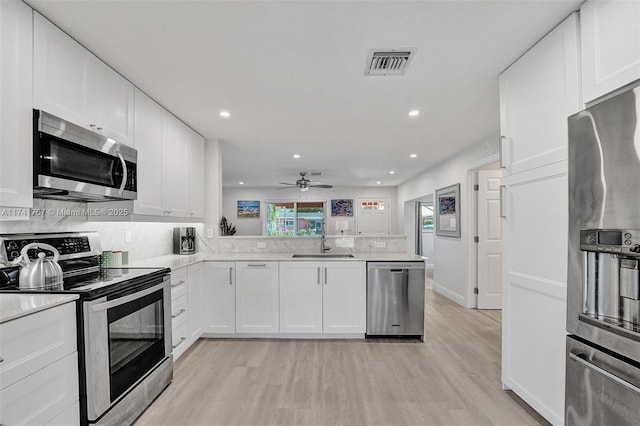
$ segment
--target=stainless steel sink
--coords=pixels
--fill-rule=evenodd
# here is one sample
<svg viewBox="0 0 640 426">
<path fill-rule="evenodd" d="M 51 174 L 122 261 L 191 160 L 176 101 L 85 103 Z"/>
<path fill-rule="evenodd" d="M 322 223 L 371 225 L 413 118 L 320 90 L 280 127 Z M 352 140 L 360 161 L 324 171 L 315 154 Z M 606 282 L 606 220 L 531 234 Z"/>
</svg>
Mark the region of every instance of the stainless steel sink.
<svg viewBox="0 0 640 426">
<path fill-rule="evenodd" d="M 352 254 L 344 253 L 340 254 L 336 253 L 328 254 L 330 253 L 319 253 L 315 254 L 293 254 L 292 257 L 295 258 L 352 258 L 355 256 Z"/>
</svg>

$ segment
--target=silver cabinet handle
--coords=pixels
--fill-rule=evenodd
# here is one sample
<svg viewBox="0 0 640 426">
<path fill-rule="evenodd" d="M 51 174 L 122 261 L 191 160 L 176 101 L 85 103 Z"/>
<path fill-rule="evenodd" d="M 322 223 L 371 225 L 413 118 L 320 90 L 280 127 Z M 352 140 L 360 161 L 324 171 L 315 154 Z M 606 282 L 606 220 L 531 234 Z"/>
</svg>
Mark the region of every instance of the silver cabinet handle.
<svg viewBox="0 0 640 426">
<path fill-rule="evenodd" d="M 319 267 L 317 267 L 317 284 L 319 285 L 321 282 L 321 268 Z"/>
<path fill-rule="evenodd" d="M 505 136 L 501 136 L 499 140 L 499 162 L 500 168 L 505 169 L 507 168 L 507 163 L 506 159 L 508 158 L 511 139 Z"/>
<path fill-rule="evenodd" d="M 500 211 L 500 218 L 507 218 L 506 211 L 506 185 L 500 185 L 500 203 L 499 207 Z"/>
<path fill-rule="evenodd" d="M 327 285 L 327 267 L 325 267 L 324 270 L 324 284 Z"/>
<path fill-rule="evenodd" d="M 186 312 L 186 309 L 182 308 L 184 309 L 182 309 L 176 314 L 171 316 L 171 318 L 175 318 L 179 316 L 185 312 Z"/>
<path fill-rule="evenodd" d="M 262 263 L 264 264 L 249 264 L 246 266 L 251 267 L 266 267 L 266 264 Z"/>
<path fill-rule="evenodd" d="M 229 270 L 229 284 L 232 285 L 233 285 L 232 272 L 233 274 L 233 267 L 230 267 Z"/>
<path fill-rule="evenodd" d="M 173 345 L 172 346 L 173 350 L 174 349 L 176 348 L 186 340 L 186 337 L 182 337 L 178 343 L 179 344 Z"/>
<path fill-rule="evenodd" d="M 597 372 L 611 380 L 617 384 L 624 387 L 628 390 L 640 395 L 640 388 L 629 382 L 590 362 L 586 360 L 587 355 L 583 353 L 576 354 L 569 352 L 569 358 L 585 367 L 593 370 Z"/>
<path fill-rule="evenodd" d="M 186 283 L 184 282 L 186 281 L 182 280 L 180 281 L 175 284 L 173 284 L 172 282 L 171 287 L 175 287 L 180 286 L 180 285 Z"/>
</svg>

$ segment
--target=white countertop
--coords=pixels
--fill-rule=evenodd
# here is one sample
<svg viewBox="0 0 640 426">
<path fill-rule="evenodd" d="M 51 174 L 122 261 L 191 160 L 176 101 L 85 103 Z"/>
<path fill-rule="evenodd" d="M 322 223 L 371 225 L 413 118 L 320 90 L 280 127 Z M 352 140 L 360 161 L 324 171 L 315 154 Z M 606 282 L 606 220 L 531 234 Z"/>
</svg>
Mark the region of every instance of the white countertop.
<svg viewBox="0 0 640 426">
<path fill-rule="evenodd" d="M 7 293 L 2 293 L 0 296 L 0 323 L 2 323 L 60 305 L 78 299 L 79 295 L 67 294 L 55 294 L 47 293 L 29 294 Z"/>
<path fill-rule="evenodd" d="M 145 259 L 132 262 L 128 265 L 122 266 L 139 267 L 167 267 L 171 269 L 179 269 L 203 261 L 318 261 L 320 260 L 331 261 L 424 261 L 429 259 L 421 256 L 405 253 L 377 253 L 371 254 L 359 253 L 355 253 L 353 258 L 341 258 L 323 257 L 319 255 L 318 257 L 293 258 L 291 253 L 221 253 L 217 254 L 175 255 L 169 255 Z"/>
</svg>

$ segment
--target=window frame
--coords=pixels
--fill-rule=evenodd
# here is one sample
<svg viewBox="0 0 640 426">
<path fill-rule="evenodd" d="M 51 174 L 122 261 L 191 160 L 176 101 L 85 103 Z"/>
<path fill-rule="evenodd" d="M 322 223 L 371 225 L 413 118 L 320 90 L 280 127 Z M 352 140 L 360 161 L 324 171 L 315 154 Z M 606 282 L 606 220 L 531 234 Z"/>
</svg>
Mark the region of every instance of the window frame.
<svg viewBox="0 0 640 426">
<path fill-rule="evenodd" d="M 318 237 L 322 235 L 322 229 L 324 229 L 326 234 L 327 218 L 327 200 L 323 199 L 301 200 L 282 199 L 280 200 L 264 200 L 265 212 L 262 223 L 262 236 L 273 237 Z M 268 232 L 267 227 L 269 219 L 269 206 L 272 204 L 293 204 L 294 215 L 293 220 L 294 229 L 292 235 L 269 235 Z M 317 203 L 322 204 L 322 215 L 321 219 L 322 225 L 319 233 L 315 233 L 312 235 L 308 235 L 300 234 L 298 214 L 298 204 L 310 204 L 312 203 Z M 292 220 L 287 217 L 285 220 L 288 222 Z"/>
</svg>

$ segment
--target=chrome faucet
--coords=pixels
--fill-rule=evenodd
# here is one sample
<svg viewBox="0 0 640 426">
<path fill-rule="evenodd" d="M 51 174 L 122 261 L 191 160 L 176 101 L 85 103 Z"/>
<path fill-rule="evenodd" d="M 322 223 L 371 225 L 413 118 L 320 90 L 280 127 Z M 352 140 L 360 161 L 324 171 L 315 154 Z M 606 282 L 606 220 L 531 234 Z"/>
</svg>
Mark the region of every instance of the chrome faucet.
<svg viewBox="0 0 640 426">
<path fill-rule="evenodd" d="M 322 230 L 321 239 L 320 252 L 323 254 L 328 251 L 331 250 L 331 247 L 326 245 L 325 230 L 325 222 L 323 218 L 322 225 Z"/>
</svg>

